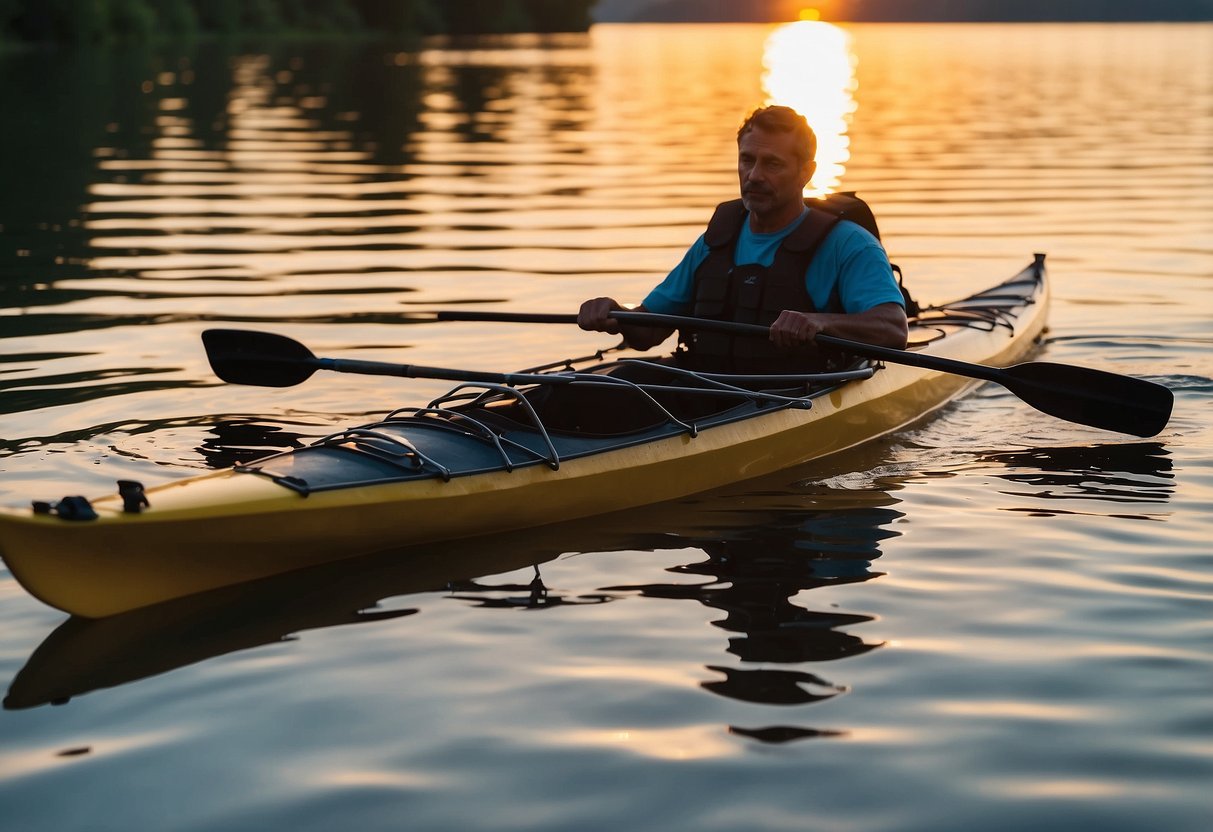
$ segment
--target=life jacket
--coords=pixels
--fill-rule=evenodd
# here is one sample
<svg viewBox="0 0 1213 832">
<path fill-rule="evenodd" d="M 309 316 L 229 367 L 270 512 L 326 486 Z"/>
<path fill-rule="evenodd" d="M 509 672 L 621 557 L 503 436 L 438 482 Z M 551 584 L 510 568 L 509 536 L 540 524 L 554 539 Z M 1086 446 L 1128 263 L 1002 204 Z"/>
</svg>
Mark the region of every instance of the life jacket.
<svg viewBox="0 0 1213 832">
<path fill-rule="evenodd" d="M 770 326 L 785 308 L 807 312 L 843 312 L 841 301 L 836 286 L 824 309 L 817 309 L 805 286 L 805 275 L 812 257 L 831 230 L 843 219 L 858 223 L 879 240 L 879 230 L 870 207 L 852 192 L 839 192 L 820 199 L 805 199 L 810 214 L 782 241 L 770 266 L 734 263 L 736 243 L 747 213 L 740 198 L 719 204 L 703 236 L 710 254 L 695 272 L 692 314 L 696 317 Z M 682 364 L 696 370 L 741 373 L 797 373 L 833 368 L 846 361 L 839 353 L 814 347 L 782 348 L 763 338 L 697 331 L 680 332 Z M 902 286 L 909 312 L 911 300 Z"/>
</svg>

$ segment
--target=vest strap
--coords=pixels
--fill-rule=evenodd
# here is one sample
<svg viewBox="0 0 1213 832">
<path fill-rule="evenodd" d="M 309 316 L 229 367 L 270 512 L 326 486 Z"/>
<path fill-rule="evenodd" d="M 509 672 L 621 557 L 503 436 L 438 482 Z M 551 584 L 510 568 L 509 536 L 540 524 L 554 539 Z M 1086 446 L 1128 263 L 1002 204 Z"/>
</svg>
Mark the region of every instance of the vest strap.
<svg viewBox="0 0 1213 832">
<path fill-rule="evenodd" d="M 798 254 L 813 253 L 834 227 L 842 218 L 841 216 L 814 206 L 809 206 L 809 214 L 782 242 L 781 248 L 791 253 Z"/>
<path fill-rule="evenodd" d="M 747 212 L 741 198 L 721 203 L 717 206 L 704 234 L 705 243 L 713 249 L 731 245 L 740 232 L 741 224 Z"/>
</svg>

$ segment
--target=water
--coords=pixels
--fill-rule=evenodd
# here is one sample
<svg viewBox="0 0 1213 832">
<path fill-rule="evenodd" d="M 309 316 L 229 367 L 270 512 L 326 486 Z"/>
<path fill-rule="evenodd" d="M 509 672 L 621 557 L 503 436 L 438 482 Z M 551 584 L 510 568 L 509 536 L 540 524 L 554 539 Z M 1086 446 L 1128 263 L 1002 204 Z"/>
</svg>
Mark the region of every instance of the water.
<svg viewBox="0 0 1213 832">
<path fill-rule="evenodd" d="M 415 323 L 415 312 L 466 304 L 517 311 L 570 311 L 594 293 L 638 301 L 734 190 L 732 126 L 767 97 L 805 110 L 821 132 L 820 188 L 857 190 L 876 206 L 886 243 L 922 298 L 941 301 L 999 281 L 1046 251 L 1056 291 L 1045 358 L 1150 378 L 1176 390 L 1176 415 L 1161 436 L 1143 441 L 1055 421 L 996 388 L 983 389 L 921 425 L 864 448 L 760 483 L 594 521 L 361 561 L 104 622 L 67 621 L 0 574 L 0 675 L 10 686 L 0 721 L 0 802 L 7 827 L 23 829 L 441 829 L 1204 830 L 1213 822 L 1209 506 L 1213 498 L 1213 337 L 1213 27 L 1207 25 L 831 26 L 598 26 L 587 36 L 473 41 L 424 49 L 325 46 L 2 55 L 0 158 L 0 502 L 108 492 L 119 477 L 161 483 L 279 448 L 441 392 L 443 384 L 327 374 L 289 391 L 222 386 L 210 375 L 197 335 L 213 324 L 270 329 L 299 339 L 321 354 L 490 370 L 516 369 L 609 345 L 572 327 Z"/>
</svg>

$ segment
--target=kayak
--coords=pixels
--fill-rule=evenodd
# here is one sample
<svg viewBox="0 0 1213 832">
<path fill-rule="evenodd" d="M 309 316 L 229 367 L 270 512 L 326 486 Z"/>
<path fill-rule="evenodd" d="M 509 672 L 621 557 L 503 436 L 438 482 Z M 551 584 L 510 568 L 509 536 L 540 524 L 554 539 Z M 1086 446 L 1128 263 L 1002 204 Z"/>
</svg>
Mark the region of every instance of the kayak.
<svg viewBox="0 0 1213 832">
<path fill-rule="evenodd" d="M 241 466 L 144 490 L 137 483 L 121 482 L 117 494 L 34 504 L 33 510 L 0 509 L 0 555 L 17 581 L 38 600 L 74 615 L 95 618 L 380 550 L 473 537 L 586 517 L 670 500 L 772 473 L 859 445 L 920 420 L 975 385 L 973 379 L 920 367 L 860 360 L 837 372 L 791 377 L 736 377 L 691 373 L 651 361 L 625 359 L 580 367 L 564 363 L 488 381 L 467 381 L 426 406 L 397 409 L 376 422 L 343 430 L 309 445 Z M 909 353 L 1004 367 L 1030 352 L 1045 330 L 1049 291 L 1042 255 L 1027 268 L 994 287 L 953 302 L 924 308 L 910 323 Z"/>
<path fill-rule="evenodd" d="M 73 615 L 96 619 L 194 594 L 386 549 L 456 540 L 555 523 L 672 500 L 790 468 L 894 432 L 939 409 L 980 382 L 948 371 L 857 358 L 838 371 L 797 376 L 729 376 L 690 372 L 657 360 L 627 359 L 560 364 L 487 380 L 466 381 L 427 405 L 399 409 L 374 422 L 339 431 L 317 442 L 244 465 L 151 488 L 124 481 L 116 494 L 35 504 L 32 510 L 0 509 L 0 554 L 17 581 L 36 598 Z M 1031 353 L 1045 329 L 1050 294 L 1042 254 L 1032 264 L 1002 283 L 954 302 L 925 307 L 911 321 L 908 353 L 1003 367 Z"/>
</svg>

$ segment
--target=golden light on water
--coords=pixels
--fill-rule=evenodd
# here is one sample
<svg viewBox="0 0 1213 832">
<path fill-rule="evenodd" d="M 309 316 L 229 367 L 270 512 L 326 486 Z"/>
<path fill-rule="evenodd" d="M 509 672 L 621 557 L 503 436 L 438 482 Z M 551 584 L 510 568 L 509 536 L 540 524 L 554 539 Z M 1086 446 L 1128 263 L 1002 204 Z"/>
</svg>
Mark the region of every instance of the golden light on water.
<svg viewBox="0 0 1213 832">
<path fill-rule="evenodd" d="M 849 121 L 857 106 L 855 100 L 855 64 L 850 35 L 839 27 L 818 20 L 803 19 L 776 28 L 766 40 L 763 58 L 764 73 L 763 84 L 768 103 L 792 107 L 805 116 L 816 133 L 818 141 L 817 172 L 806 191 L 809 196 L 830 193 L 838 187 L 850 156 L 847 132 Z"/>
</svg>

